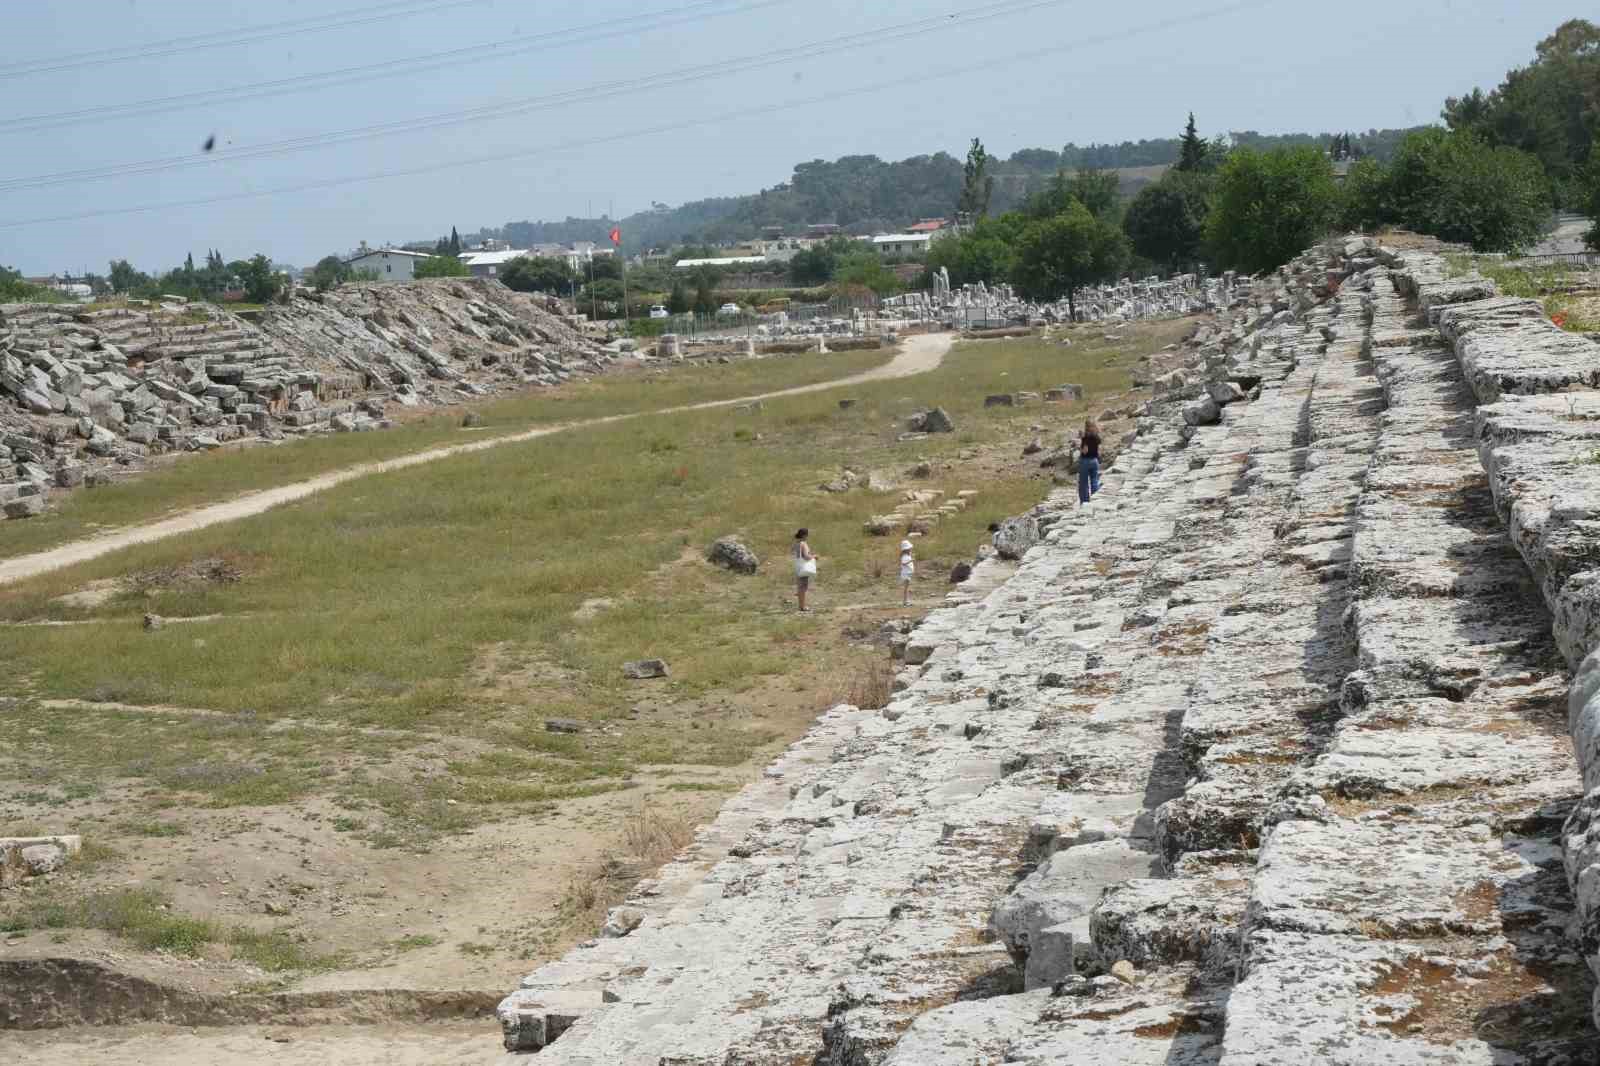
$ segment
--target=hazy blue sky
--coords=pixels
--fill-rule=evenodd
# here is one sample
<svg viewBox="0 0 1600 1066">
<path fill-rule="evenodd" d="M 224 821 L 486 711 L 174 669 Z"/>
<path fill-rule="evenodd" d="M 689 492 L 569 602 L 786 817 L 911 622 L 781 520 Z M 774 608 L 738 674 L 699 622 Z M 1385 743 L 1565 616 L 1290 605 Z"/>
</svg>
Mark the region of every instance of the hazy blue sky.
<svg viewBox="0 0 1600 1066">
<path fill-rule="evenodd" d="M 755 191 L 786 179 L 796 161 L 865 152 L 892 159 L 944 149 L 959 155 L 974 134 L 1002 157 L 1019 148 L 1175 135 L 1192 107 L 1204 132 L 1360 129 L 1435 121 L 1444 96 L 1498 83 L 1506 68 L 1529 61 L 1536 41 L 1580 10 L 1552 0 L 1347 0 L 1343 2 L 1154 0 L 1138 5 L 1069 0 L 980 21 L 996 0 L 639 0 L 557 4 L 483 0 L 450 3 L 287 0 L 38 0 L 8 6 L 0 68 L 0 263 L 32 272 L 103 270 L 113 256 L 160 270 L 214 246 L 230 259 L 258 252 L 302 266 L 360 242 L 397 242 L 515 220 L 560 218 L 613 208 L 617 218 L 650 205 Z M 719 72 L 756 56 L 857 33 L 867 44 L 698 80 L 528 113 L 256 159 L 227 158 L 252 146 L 558 94 L 700 67 Z M 17 76 L 19 65 L 348 12 L 384 13 L 363 25 Z M 26 131 L 14 120 L 195 93 L 185 109 Z M 398 76 L 363 75 L 353 84 L 239 101 L 221 95 L 238 86 L 376 64 Z M 928 80 L 851 97 L 572 148 L 561 146 L 924 75 Z M 17 180 L 185 156 L 197 166 L 18 190 Z M 9 223 L 245 193 L 332 179 L 328 187 L 256 198 L 17 226 Z M 515 54 L 459 54 L 440 69 L 415 69 L 442 53 L 554 33 L 547 45 Z M 359 180 L 374 173 L 486 157 L 507 157 L 381 180 Z M 880 31 L 938 16 L 937 31 L 894 42 Z M 681 24 L 654 28 L 625 20 L 661 13 Z M 214 133 L 218 151 L 206 158 L 200 145 Z"/>
</svg>

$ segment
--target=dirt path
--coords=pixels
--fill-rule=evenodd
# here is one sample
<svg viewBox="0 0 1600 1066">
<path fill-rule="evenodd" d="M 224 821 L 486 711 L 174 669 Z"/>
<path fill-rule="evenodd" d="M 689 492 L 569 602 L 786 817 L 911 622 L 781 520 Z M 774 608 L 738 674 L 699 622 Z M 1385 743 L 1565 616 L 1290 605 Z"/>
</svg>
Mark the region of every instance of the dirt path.
<svg viewBox="0 0 1600 1066">
<path fill-rule="evenodd" d="M 427 1025 L 392 1024 L 306 1028 L 249 1026 L 188 1029 L 158 1025 L 0 1033 L 0 1059 L 39 1066 L 325 1066 L 335 1063 L 345 1066 L 489 1066 L 504 1059 L 493 1019 L 482 1022 Z"/>
<path fill-rule="evenodd" d="M 292 502 L 352 480 L 501 446 L 528 441 L 570 430 L 614 423 L 644 416 L 706 410 L 921 374 L 937 368 L 954 341 L 952 334 L 926 334 L 909 337 L 891 361 L 872 370 L 825 382 L 722 400 L 557 424 L 467 444 L 437 448 L 379 462 L 361 464 L 288 485 L 255 492 L 165 519 L 70 543 L 49 550 L 0 561 L 0 586 L 12 583 L 124 549 L 258 514 L 276 506 Z"/>
</svg>

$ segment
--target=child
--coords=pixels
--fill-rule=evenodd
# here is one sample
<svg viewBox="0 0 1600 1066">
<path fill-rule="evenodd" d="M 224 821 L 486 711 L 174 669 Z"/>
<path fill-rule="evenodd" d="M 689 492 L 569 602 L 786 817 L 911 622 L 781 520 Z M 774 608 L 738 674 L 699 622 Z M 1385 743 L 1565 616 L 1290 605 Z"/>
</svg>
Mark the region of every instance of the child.
<svg viewBox="0 0 1600 1066">
<path fill-rule="evenodd" d="M 915 569 L 913 554 L 913 543 L 909 540 L 903 540 L 900 544 L 899 569 L 899 580 L 903 593 L 902 605 L 908 607 L 910 603 L 910 588 Z"/>
</svg>

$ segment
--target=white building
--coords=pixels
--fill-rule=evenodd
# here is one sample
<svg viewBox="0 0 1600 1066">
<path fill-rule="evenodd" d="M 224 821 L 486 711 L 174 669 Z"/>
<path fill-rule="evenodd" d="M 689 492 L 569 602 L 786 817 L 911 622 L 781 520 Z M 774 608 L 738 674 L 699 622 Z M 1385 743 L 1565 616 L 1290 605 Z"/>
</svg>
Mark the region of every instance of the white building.
<svg viewBox="0 0 1600 1066">
<path fill-rule="evenodd" d="M 391 248 L 364 250 L 344 262 L 353 271 L 373 271 L 377 276 L 377 280 L 385 282 L 409 281 L 413 279 L 415 266 L 419 261 L 433 257 L 427 254 Z"/>
<path fill-rule="evenodd" d="M 926 253 L 934 237 L 932 233 L 902 233 L 875 236 L 870 239 L 876 250 L 882 255 L 891 256 L 920 257 Z"/>
<path fill-rule="evenodd" d="M 531 255 L 530 251 L 525 249 L 502 249 L 498 250 L 465 252 L 459 256 L 460 262 L 466 266 L 474 277 L 496 278 L 512 260 Z"/>
</svg>

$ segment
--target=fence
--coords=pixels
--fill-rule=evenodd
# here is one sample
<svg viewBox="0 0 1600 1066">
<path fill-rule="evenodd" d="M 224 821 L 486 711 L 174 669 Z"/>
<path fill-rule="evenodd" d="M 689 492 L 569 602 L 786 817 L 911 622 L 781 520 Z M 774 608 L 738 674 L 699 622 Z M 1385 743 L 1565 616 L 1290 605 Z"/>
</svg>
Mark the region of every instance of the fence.
<svg viewBox="0 0 1600 1066">
<path fill-rule="evenodd" d="M 1585 269 L 1592 269 L 1600 267 L 1600 251 L 1588 251 L 1571 253 L 1552 253 L 1521 256 L 1506 259 L 1508 264 L 1519 266 L 1568 266 Z"/>
</svg>

